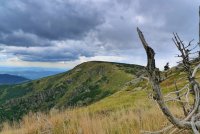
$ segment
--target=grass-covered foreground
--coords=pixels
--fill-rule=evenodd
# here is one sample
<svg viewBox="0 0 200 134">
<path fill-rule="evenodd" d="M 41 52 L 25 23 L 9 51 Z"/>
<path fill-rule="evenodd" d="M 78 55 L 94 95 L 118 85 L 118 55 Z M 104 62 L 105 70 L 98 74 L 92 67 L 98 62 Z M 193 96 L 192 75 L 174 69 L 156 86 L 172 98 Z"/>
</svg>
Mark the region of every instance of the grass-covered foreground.
<svg viewBox="0 0 200 134">
<path fill-rule="evenodd" d="M 133 68 L 130 66 L 125 67 L 125 65 L 122 66 L 118 65 L 106 70 L 110 70 L 106 74 L 106 78 L 100 75 L 99 71 L 95 71 L 92 75 L 94 79 L 90 81 L 96 84 L 96 83 L 100 83 L 100 87 L 101 94 L 105 90 L 113 91 L 108 94 L 100 99 L 97 99 L 86 105 L 71 106 L 66 109 L 57 110 L 57 108 L 53 108 L 48 112 L 39 112 L 35 113 L 31 112 L 23 117 L 21 121 L 12 123 L 8 122 L 4 122 L 3 124 L 1 133 L 6 134 L 76 134 L 139 134 L 143 130 L 152 131 L 161 129 L 169 124 L 170 124 L 160 110 L 156 102 L 153 100 L 152 95 L 151 87 L 146 79 L 142 78 L 143 73 L 131 75 L 133 72 Z M 162 92 L 165 94 L 170 91 L 174 91 L 174 79 L 178 80 L 177 83 L 178 87 L 183 87 L 187 81 L 185 78 L 186 74 L 181 70 L 176 67 L 169 70 L 167 74 L 169 78 L 161 83 L 162 88 Z M 177 116 L 181 118 L 183 114 L 182 109 L 178 103 L 170 102 L 168 105 L 173 113 Z M 79 79 L 84 81 L 87 75 L 91 73 L 86 72 L 84 75 L 84 79 L 79 73 Z M 43 79 L 40 86 L 45 86 L 44 81 L 48 79 Z M 191 132 L 185 131 L 184 131 L 178 133 L 188 134 Z M 89 95 L 86 93 L 80 94 L 75 95 L 83 95 L 83 97 Z M 84 64 L 85 68 L 89 68 L 90 64 Z M 60 105 L 65 101 L 58 99 Z M 114 74 L 112 69 L 116 69 Z M 81 97 L 77 100 L 81 102 Z M 100 72 L 104 74 L 105 70 Z M 80 83 L 74 82 L 78 85 Z M 94 66 L 97 66 L 96 62 Z M 96 98 L 96 96 L 90 96 Z M 62 97 L 66 99 L 68 97 Z M 105 63 L 102 64 L 105 66 Z M 200 74 L 199 72 L 198 78 Z M 48 80 L 52 78 L 50 77 Z M 99 75 L 95 74 L 98 73 Z"/>
</svg>

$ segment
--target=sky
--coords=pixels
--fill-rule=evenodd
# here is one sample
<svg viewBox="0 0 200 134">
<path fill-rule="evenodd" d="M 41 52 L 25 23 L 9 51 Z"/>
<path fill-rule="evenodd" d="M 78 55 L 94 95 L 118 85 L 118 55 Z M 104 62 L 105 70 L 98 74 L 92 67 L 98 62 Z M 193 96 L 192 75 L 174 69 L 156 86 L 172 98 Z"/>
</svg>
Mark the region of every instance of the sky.
<svg viewBox="0 0 200 134">
<path fill-rule="evenodd" d="M 194 44 L 198 42 L 198 11 L 200 3 L 198 0 L 0 0 L 0 66 L 36 67 L 61 68 L 65 68 L 69 69 L 83 62 L 96 60 L 117 62 L 135 64 L 146 65 L 146 55 L 137 34 L 136 28 L 139 27 L 143 32 L 149 45 L 156 51 L 156 66 L 162 69 L 166 62 L 170 62 L 170 66 L 174 66 L 178 60 L 175 56 L 178 52 L 172 41 L 173 32 L 177 32 L 186 44 L 194 38 Z"/>
</svg>

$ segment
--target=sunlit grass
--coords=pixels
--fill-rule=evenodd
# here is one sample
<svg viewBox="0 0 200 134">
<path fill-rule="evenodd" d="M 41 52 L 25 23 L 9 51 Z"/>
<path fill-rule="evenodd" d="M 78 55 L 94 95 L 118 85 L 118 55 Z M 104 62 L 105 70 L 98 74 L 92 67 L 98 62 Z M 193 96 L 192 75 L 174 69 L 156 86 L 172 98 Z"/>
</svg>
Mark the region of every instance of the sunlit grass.
<svg viewBox="0 0 200 134">
<path fill-rule="evenodd" d="M 101 100 L 86 107 L 74 108 L 60 111 L 53 109 L 48 114 L 40 113 L 30 113 L 24 117 L 20 123 L 14 123 L 11 125 L 8 123 L 4 123 L 1 133 L 6 134 L 58 134 L 139 134 L 141 130 L 154 131 L 159 130 L 166 126 L 170 124 L 159 108 L 157 104 L 153 99 L 148 96 L 152 92 L 149 85 L 148 88 L 144 88 L 146 83 L 143 80 L 142 83 L 143 89 L 137 90 L 138 87 L 130 86 L 125 86 L 124 88 L 108 97 Z M 174 79 L 168 79 L 161 83 L 161 87 L 163 88 L 162 91 L 165 94 L 170 91 L 174 91 L 174 80 L 186 76 L 183 74 L 175 73 L 172 77 Z M 168 103 L 170 109 L 177 117 L 182 118 L 183 116 L 183 112 L 180 106 L 176 103 Z M 182 87 L 187 83 L 186 79 L 177 82 L 178 87 Z M 180 132 L 184 134 L 188 134 L 191 132 Z"/>
<path fill-rule="evenodd" d="M 34 114 L 30 113 L 30 114 L 24 117 L 22 121 L 11 126 L 7 123 L 5 123 L 2 132 L 4 134 L 38 134 L 42 133 L 65 134 L 119 134 L 139 134 L 141 130 L 152 130 L 150 131 L 158 130 L 170 123 L 167 120 L 160 110 L 155 101 L 147 98 L 144 91 L 122 91 L 107 98 L 106 99 L 87 107 L 70 109 L 60 112 L 54 109 L 48 114 L 40 113 Z M 172 110 L 175 115 L 181 116 L 182 112 L 178 106 L 174 105 L 170 105 Z"/>
</svg>

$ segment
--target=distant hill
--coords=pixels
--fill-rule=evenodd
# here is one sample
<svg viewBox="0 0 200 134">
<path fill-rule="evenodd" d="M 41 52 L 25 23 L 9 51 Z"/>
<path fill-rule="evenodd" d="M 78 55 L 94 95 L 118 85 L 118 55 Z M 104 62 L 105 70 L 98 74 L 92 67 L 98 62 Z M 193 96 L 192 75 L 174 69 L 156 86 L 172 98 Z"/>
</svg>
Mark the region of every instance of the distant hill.
<svg viewBox="0 0 200 134">
<path fill-rule="evenodd" d="M 16 85 L 6 86 L 0 86 L 0 104 L 0 121 L 7 120 L 19 119 L 30 111 L 36 112 L 37 111 L 47 111 L 52 108 L 58 108 L 80 106 L 89 105 L 115 93 L 116 92 L 122 89 L 135 78 L 141 75 L 144 75 L 144 66 L 125 64 L 120 63 L 102 62 L 94 61 L 90 62 L 83 63 L 77 66 L 73 69 L 67 72 L 52 76 Z"/>
<path fill-rule="evenodd" d="M 30 80 L 24 77 L 14 75 L 6 74 L 0 74 L 0 85 L 9 84 L 17 84 Z"/>
<path fill-rule="evenodd" d="M 67 70 L 67 69 L 52 68 L 48 68 L 32 67 L 4 67 L 0 66 L 0 74 L 8 74 L 13 75 L 20 76 L 30 79 L 34 80 L 37 79 L 53 75 L 58 74 L 64 72 L 68 71 Z"/>
</svg>

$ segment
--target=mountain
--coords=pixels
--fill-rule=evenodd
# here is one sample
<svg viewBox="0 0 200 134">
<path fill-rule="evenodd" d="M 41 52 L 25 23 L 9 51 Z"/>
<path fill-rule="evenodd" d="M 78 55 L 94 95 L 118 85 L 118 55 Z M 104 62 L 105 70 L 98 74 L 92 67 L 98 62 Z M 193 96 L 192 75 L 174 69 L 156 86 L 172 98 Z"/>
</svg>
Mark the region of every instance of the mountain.
<svg viewBox="0 0 200 134">
<path fill-rule="evenodd" d="M 79 106 L 83 106 L 91 104 L 96 102 L 108 96 L 109 96 L 122 89 L 131 83 L 135 84 L 139 84 L 140 80 L 138 77 L 145 74 L 143 66 L 117 63 L 105 62 L 100 62 L 95 61 L 83 63 L 77 66 L 73 69 L 67 72 L 52 76 L 16 85 L 0 86 L 0 121 L 9 120 L 16 120 L 21 119 L 21 117 L 31 111 L 35 112 L 38 111 L 47 111 L 52 108 L 59 108 Z M 134 78 L 137 81 L 133 81 Z"/>
<path fill-rule="evenodd" d="M 17 84 L 28 81 L 30 80 L 24 77 L 14 75 L 6 74 L 0 74 L 0 85 L 7 84 Z"/>
<path fill-rule="evenodd" d="M 67 71 L 66 69 L 53 68 L 49 68 L 33 67 L 4 67 L 0 66 L 0 74 L 7 74 L 20 76 L 30 79 L 35 80 L 33 79 L 38 79 L 40 78 L 49 76 L 61 73 Z"/>
<path fill-rule="evenodd" d="M 169 125 L 169 122 L 161 111 L 153 98 L 152 89 L 146 76 L 145 69 L 141 66 L 117 63 L 101 62 L 96 61 L 84 63 L 67 72 L 41 79 L 28 82 L 22 84 L 14 85 L 0 86 L 0 121 L 2 122 L 6 120 L 14 121 L 22 119 L 19 124 L 15 122 L 9 126 L 7 122 L 3 124 L 1 133 L 5 134 L 9 133 L 16 134 L 20 133 L 24 134 L 47 133 L 70 133 L 97 134 L 113 134 L 117 133 L 122 134 L 139 134 L 143 130 L 155 131 Z M 161 73 L 161 78 L 165 78 L 161 83 L 162 92 L 164 96 L 170 92 L 176 91 L 174 83 L 175 79 L 177 81 L 177 85 L 180 89 L 187 84 L 186 74 L 181 64 Z M 179 102 L 169 102 L 167 105 L 176 115 L 182 117 L 183 111 Z M 182 133 L 184 134 L 193 133 L 187 131 Z M 198 72 L 196 76 L 200 76 L 200 72 Z M 200 81 L 200 77 L 196 77 L 198 81 Z M 33 113 L 39 111 L 39 113 Z"/>
</svg>

